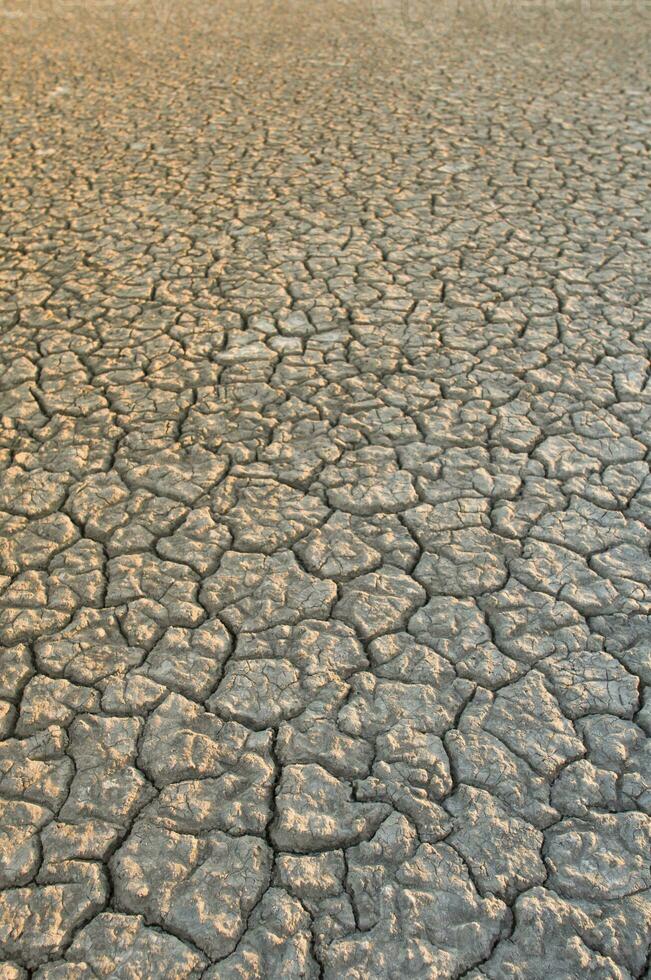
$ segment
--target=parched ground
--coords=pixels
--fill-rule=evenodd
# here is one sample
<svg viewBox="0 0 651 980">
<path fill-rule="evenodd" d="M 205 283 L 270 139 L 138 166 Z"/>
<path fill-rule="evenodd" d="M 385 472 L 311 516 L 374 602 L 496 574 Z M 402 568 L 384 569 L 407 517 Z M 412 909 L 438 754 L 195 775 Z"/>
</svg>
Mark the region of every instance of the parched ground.
<svg viewBox="0 0 651 980">
<path fill-rule="evenodd" d="M 2 330 L 0 336 L 0 948 L 2 980 L 295 980 L 444 980 L 627 980 L 651 976 L 651 687 L 651 568 L 649 208 L 649 2 L 441 0 L 175 2 L 163 0 L 1 0 Z"/>
</svg>

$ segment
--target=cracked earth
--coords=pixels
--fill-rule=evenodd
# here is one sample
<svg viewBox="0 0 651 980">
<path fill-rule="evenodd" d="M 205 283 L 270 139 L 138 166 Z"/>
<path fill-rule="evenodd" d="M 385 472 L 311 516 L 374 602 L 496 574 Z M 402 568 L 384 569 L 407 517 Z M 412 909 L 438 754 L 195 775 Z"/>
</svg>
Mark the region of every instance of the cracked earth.
<svg viewBox="0 0 651 980">
<path fill-rule="evenodd" d="M 651 626 L 651 394 L 648 272 L 649 22 L 646 4 L 460 5 L 418 38 L 398 1 L 299 3 L 84 4 L 38 0 L 2 6 L 2 313 L 0 396 L 0 976 L 5 980 L 199 980 L 466 978 L 470 980 L 627 980 L 651 976 Z"/>
</svg>

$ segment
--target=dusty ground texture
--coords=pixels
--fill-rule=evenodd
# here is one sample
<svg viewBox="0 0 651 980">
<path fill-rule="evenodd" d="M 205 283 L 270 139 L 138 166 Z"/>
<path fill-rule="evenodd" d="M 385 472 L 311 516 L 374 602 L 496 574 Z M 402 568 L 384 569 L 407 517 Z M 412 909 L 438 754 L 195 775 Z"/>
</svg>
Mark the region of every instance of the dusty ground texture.
<svg viewBox="0 0 651 980">
<path fill-rule="evenodd" d="M 2 3 L 2 284 L 0 486 L 0 943 L 3 980 L 401 978 L 629 980 L 649 976 L 651 779 L 650 544 L 651 526 L 648 241 L 648 5 L 641 3 L 541 3 L 425 6 L 416 2 L 222 4 L 19 2 Z"/>
</svg>

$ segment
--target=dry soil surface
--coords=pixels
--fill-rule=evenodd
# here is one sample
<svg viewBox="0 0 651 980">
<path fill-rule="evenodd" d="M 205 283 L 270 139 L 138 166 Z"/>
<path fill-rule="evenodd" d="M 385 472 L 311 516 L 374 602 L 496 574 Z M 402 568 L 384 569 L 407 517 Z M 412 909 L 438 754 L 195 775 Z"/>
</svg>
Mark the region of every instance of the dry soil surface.
<svg viewBox="0 0 651 980">
<path fill-rule="evenodd" d="M 651 567 L 649 210 L 649 4 L 643 0 L 487 0 L 174 3 L 170 0 L 2 0 L 0 447 L 0 976 L 5 980 L 237 980 L 445 980 L 625 980 L 651 976 L 651 739 Z"/>
</svg>

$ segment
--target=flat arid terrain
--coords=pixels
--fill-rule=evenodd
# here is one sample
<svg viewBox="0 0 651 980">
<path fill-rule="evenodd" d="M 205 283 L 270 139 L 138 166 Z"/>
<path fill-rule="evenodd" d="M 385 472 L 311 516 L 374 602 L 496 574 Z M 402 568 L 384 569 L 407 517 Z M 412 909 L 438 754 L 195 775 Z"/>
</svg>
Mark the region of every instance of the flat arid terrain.
<svg viewBox="0 0 651 980">
<path fill-rule="evenodd" d="M 651 978 L 651 275 L 651 0 L 177 0 L 0 0 L 0 980 L 627 980 Z"/>
</svg>

